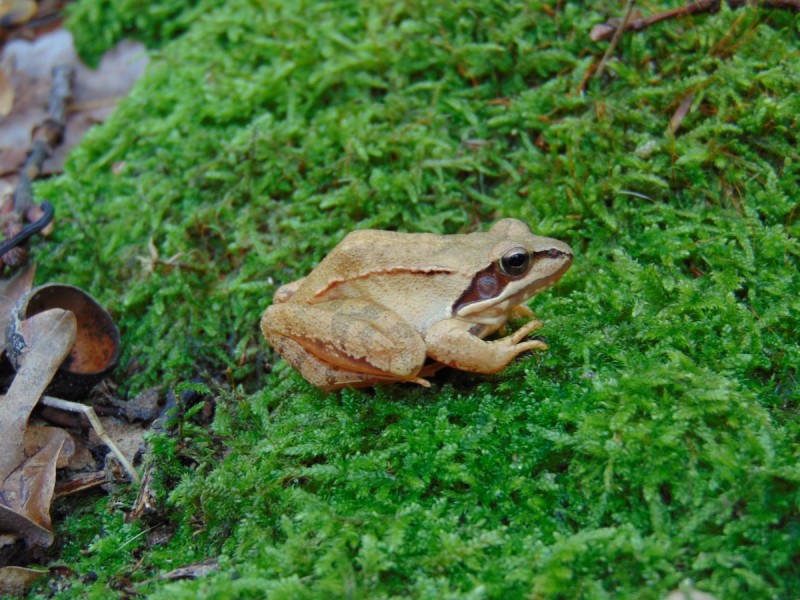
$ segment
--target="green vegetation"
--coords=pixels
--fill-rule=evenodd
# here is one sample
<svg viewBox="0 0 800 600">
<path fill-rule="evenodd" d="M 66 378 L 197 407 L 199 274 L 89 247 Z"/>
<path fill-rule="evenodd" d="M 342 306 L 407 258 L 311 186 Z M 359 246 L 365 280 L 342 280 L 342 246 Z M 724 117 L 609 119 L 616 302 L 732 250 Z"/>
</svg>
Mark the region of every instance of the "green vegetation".
<svg viewBox="0 0 800 600">
<path fill-rule="evenodd" d="M 80 47 L 94 56 L 125 31 L 160 47 L 144 79 L 107 124 L 92 131 L 72 156 L 64 176 L 36 187 L 58 207 L 56 239 L 37 247 L 41 279 L 64 279 L 96 294 L 111 309 L 122 330 L 126 353 L 116 381 L 131 395 L 150 385 L 202 381 L 217 402 L 213 427 L 200 426 L 187 411 L 179 420 L 180 436 L 151 439 L 158 492 L 176 533 L 165 545 L 152 543 L 145 524 L 125 524 L 119 511 L 133 501 L 130 492 L 100 506 L 70 515 L 58 526 L 65 560 L 78 574 L 58 597 L 100 598 L 192 561 L 219 555 L 220 571 L 197 581 L 147 583 L 136 589 L 157 598 L 359 597 L 490 598 L 663 598 L 669 590 L 688 585 L 727 598 L 800 597 L 800 492 L 798 210 L 800 170 L 800 18 L 792 13 L 749 8 L 670 22 L 622 39 L 602 78 L 587 79 L 587 71 L 608 46 L 587 39 L 592 25 L 622 13 L 623 4 L 460 0 L 449 2 L 160 2 L 146 11 L 125 0 L 79 0 L 72 12 Z M 563 282 L 532 302 L 551 350 L 521 359 L 494 378 L 441 372 L 430 391 L 408 385 L 323 395 L 269 353 L 256 324 L 276 287 L 307 272 L 348 230 L 366 227 L 453 233 L 483 227 L 502 216 L 522 217 L 541 233 L 566 240 L 578 254 Z M 667 131 L 671 116 L 690 94 L 692 107 L 674 134 Z M 673 7 L 661 1 L 641 11 Z"/>
</svg>

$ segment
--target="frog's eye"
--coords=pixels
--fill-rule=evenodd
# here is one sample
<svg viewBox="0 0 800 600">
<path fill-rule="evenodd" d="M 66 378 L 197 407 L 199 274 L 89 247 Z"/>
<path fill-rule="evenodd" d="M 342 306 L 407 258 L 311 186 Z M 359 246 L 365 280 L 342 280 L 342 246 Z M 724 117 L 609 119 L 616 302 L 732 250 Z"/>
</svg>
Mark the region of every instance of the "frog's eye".
<svg viewBox="0 0 800 600">
<path fill-rule="evenodd" d="M 511 277 L 518 277 L 527 273 L 531 263 L 531 258 L 529 253 L 523 248 L 513 248 L 505 253 L 500 260 L 499 264 L 501 272 Z"/>
</svg>

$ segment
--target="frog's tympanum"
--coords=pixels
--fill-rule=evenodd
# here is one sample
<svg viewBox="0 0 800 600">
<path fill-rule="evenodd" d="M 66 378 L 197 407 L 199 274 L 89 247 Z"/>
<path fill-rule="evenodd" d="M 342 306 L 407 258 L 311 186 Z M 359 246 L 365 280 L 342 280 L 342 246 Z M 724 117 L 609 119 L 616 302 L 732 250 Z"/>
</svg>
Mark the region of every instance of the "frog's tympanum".
<svg viewBox="0 0 800 600">
<path fill-rule="evenodd" d="M 561 241 L 532 234 L 527 224 L 512 218 L 497 222 L 490 231 L 453 235 L 414 234 L 371 230 L 355 231 L 346 236 L 308 276 L 277 289 L 273 304 L 263 314 L 260 325 L 268 343 L 311 383 L 325 390 L 398 382 L 412 382 L 428 386 L 425 378 L 443 366 L 479 373 L 497 373 L 522 352 L 547 348 L 541 340 L 523 340 L 543 324 L 533 319 L 512 334 L 490 342 L 482 339 L 502 328 L 511 315 L 532 317 L 531 311 L 521 303 L 557 282 L 570 266 L 573 256 L 571 248 Z"/>
</svg>

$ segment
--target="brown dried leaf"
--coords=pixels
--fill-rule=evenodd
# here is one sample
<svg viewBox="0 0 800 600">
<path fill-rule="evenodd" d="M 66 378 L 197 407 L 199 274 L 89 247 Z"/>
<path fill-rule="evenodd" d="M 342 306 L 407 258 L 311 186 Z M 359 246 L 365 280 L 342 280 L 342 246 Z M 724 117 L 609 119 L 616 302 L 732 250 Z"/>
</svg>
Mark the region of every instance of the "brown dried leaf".
<svg viewBox="0 0 800 600">
<path fill-rule="evenodd" d="M 59 436 L 65 433 L 63 429 L 46 426 L 29 426 L 26 431 L 23 442 L 26 456 L 31 457 L 50 443 L 54 435 Z M 69 465 L 76 450 L 75 442 L 67 432 L 65 441 L 58 459 L 56 467 L 60 469 L 65 468 Z"/>
<path fill-rule="evenodd" d="M 155 386 L 142 391 L 133 398 L 124 400 L 114 397 L 109 398 L 112 405 L 119 408 L 128 421 L 143 421 L 149 423 L 155 420 L 160 414 L 166 399 L 159 386 Z"/>
<path fill-rule="evenodd" d="M 41 577 L 49 573 L 48 570 L 31 569 L 17 566 L 7 566 L 0 568 L 0 594 L 22 594 L 28 586 Z"/>
<path fill-rule="evenodd" d="M 2 490 L 5 479 L 20 466 L 24 457 L 24 434 L 30 413 L 39 400 L 53 376 L 74 344 L 77 326 L 74 313 L 60 309 L 53 309 L 38 314 L 22 322 L 22 332 L 26 349 L 20 356 L 21 365 L 4 399 L 0 404 L 0 490 Z"/>
<path fill-rule="evenodd" d="M 590 37 L 591 41 L 596 42 L 609 39 L 613 35 L 617 28 L 608 23 L 601 23 L 603 24 L 598 24 L 593 27 L 590 33 Z"/>
<path fill-rule="evenodd" d="M 15 93 L 13 84 L 5 69 L 0 65 L 0 116 L 7 116 L 11 111 L 13 106 Z"/>
<path fill-rule="evenodd" d="M 33 0 L 0 0 L 0 24 L 6 27 L 20 25 L 25 23 L 35 16 L 37 9 L 37 3 Z"/>
<path fill-rule="evenodd" d="M 39 428 L 47 431 L 47 438 L 43 440 L 46 444 L 38 449 L 35 453 L 26 457 L 20 468 L 9 475 L 3 482 L 0 491 L 0 531 L 11 532 L 18 535 L 31 545 L 51 545 L 53 538 L 49 513 L 55 482 L 58 459 L 69 436 L 65 431 L 57 428 Z"/>
<path fill-rule="evenodd" d="M 44 122 L 51 85 L 50 75 L 54 66 L 66 64 L 75 68 L 73 98 L 68 115 L 63 140 L 43 166 L 43 175 L 61 171 L 65 154 L 79 142 L 88 128 L 107 119 L 120 99 L 125 96 L 142 73 L 147 62 L 146 48 L 138 42 L 124 40 L 103 56 L 98 70 L 90 70 L 79 61 L 70 33 L 64 29 L 58 29 L 31 41 L 19 39 L 7 43 L 0 56 L 0 63 L 15 65 L 11 76 L 17 94 L 12 113 L 6 118 L 0 117 L 0 174 L 15 172 L 22 164 L 31 147 L 33 130 Z"/>
<path fill-rule="evenodd" d="M 89 449 L 81 440 L 77 440 L 73 438 L 74 446 L 74 450 L 71 456 L 68 457 L 68 463 L 67 468 L 74 472 L 82 472 L 88 470 L 97 470 L 97 462 L 92 455 Z"/>
<path fill-rule="evenodd" d="M 0 503 L 0 529 L 14 532 L 15 536 L 23 538 L 31 545 L 41 546 L 46 547 L 52 544 L 54 537 L 52 532 L 48 529 L 40 526 L 11 508 L 5 506 L 4 504 Z"/>
</svg>

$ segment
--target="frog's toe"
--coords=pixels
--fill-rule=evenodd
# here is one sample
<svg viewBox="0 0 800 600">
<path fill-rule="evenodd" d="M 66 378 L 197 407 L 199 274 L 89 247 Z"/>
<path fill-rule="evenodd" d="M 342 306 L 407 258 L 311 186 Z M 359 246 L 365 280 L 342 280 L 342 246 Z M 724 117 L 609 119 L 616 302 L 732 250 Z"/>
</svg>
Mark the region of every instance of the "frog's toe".
<svg viewBox="0 0 800 600">
<path fill-rule="evenodd" d="M 533 320 L 526 323 L 511 335 L 509 338 L 514 344 L 517 344 L 531 333 L 543 327 L 542 321 L 537 320 Z"/>
</svg>

